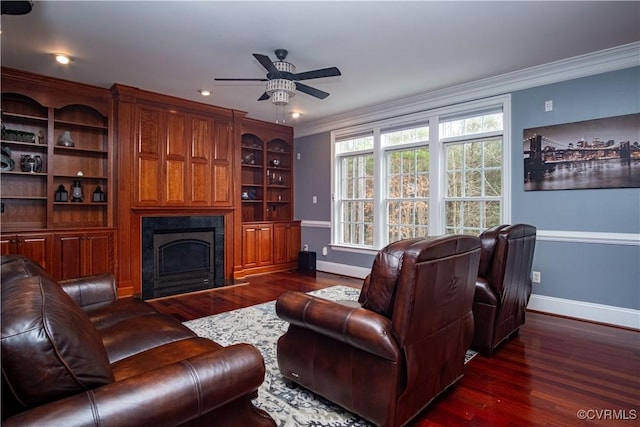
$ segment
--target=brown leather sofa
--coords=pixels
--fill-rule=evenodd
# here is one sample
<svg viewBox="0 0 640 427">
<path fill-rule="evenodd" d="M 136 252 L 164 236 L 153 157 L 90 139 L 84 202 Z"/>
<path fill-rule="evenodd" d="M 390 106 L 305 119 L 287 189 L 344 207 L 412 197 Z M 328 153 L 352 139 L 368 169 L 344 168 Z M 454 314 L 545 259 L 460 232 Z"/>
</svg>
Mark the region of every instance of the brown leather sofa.
<svg viewBox="0 0 640 427">
<path fill-rule="evenodd" d="M 252 405 L 251 401 L 264 378 L 265 369 L 261 354 L 253 346 L 242 344 L 223 347 L 210 340 L 198 337 L 173 317 L 161 314 L 144 301 L 133 298 L 117 299 L 113 275 L 107 274 L 56 282 L 37 264 L 23 256 L 9 255 L 1 258 L 1 305 L 2 427 L 19 426 L 268 426 L 276 426 L 270 416 Z"/>
<path fill-rule="evenodd" d="M 277 358 L 280 370 L 285 379 L 308 389 L 380 426 L 398 426 L 406 424 L 437 396 L 463 376 L 464 357 L 473 337 L 472 302 L 480 255 L 480 240 L 474 236 L 443 236 L 437 238 L 404 240 L 393 243 L 382 249 L 375 257 L 371 272 L 364 281 L 358 303 L 344 303 L 329 301 L 300 292 L 290 291 L 281 295 L 276 302 L 277 315 L 290 323 L 287 331 L 277 342 Z"/>
<path fill-rule="evenodd" d="M 515 224 L 511 225 L 500 225 L 487 230 L 480 235 L 482 246 L 479 270 L 476 286 L 473 308 L 475 327 L 473 345 L 483 356 L 490 356 L 500 343 L 517 334 L 521 325 L 525 324 L 525 312 L 531 293 L 531 274 L 536 238 L 536 227 L 526 224 Z"/>
</svg>

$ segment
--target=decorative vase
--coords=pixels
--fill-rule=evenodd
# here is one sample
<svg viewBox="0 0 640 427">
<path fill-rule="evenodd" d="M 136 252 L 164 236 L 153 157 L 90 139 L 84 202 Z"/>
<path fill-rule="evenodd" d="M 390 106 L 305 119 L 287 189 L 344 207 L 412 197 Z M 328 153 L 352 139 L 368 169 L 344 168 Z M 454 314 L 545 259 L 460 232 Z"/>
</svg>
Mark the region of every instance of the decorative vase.
<svg viewBox="0 0 640 427">
<path fill-rule="evenodd" d="M 21 155 L 21 170 L 24 172 L 37 173 L 42 171 L 42 158 L 38 155 Z"/>
<path fill-rule="evenodd" d="M 58 145 L 68 147 L 74 147 L 74 142 L 71 136 L 70 131 L 64 131 L 58 140 Z"/>
<path fill-rule="evenodd" d="M 1 146 L 0 163 L 0 170 L 5 171 L 11 171 L 14 169 L 15 163 L 11 156 L 12 153 L 11 150 L 8 146 Z"/>
</svg>

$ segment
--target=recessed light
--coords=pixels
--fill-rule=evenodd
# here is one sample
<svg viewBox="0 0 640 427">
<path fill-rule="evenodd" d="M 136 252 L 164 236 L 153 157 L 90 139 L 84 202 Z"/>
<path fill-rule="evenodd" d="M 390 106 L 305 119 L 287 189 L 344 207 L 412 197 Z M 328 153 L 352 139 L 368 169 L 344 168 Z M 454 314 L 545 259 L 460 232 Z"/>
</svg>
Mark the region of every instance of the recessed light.
<svg viewBox="0 0 640 427">
<path fill-rule="evenodd" d="M 300 117 L 300 113 L 298 112 L 292 112 L 291 115 L 292 118 L 295 119 L 299 118 Z"/>
<path fill-rule="evenodd" d="M 211 94 L 210 90 L 202 89 L 198 91 L 202 96 L 210 96 Z"/>
<path fill-rule="evenodd" d="M 72 59 L 68 55 L 57 53 L 55 54 L 54 55 L 55 59 L 58 63 L 63 64 L 65 65 L 70 63 Z"/>
</svg>

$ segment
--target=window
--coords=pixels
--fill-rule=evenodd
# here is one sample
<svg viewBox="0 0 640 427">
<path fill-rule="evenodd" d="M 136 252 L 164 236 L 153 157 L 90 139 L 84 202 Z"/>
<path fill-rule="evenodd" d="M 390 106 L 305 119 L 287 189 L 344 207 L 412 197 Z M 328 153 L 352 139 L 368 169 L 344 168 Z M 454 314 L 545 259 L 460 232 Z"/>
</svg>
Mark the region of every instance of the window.
<svg viewBox="0 0 640 427">
<path fill-rule="evenodd" d="M 502 181 L 502 148 L 503 114 L 494 112 L 476 112 L 469 116 L 442 121 L 439 126 L 441 139 L 444 143 L 445 153 L 446 189 L 444 196 L 445 212 L 445 232 L 451 234 L 478 234 L 484 229 L 500 224 L 501 217 Z"/>
<path fill-rule="evenodd" d="M 509 97 L 504 96 L 407 116 L 332 133 L 334 160 L 334 202 L 332 215 L 333 245 L 338 249 L 342 246 L 365 250 L 377 250 L 390 242 L 407 238 L 450 233 L 478 234 L 485 229 L 509 221 L 508 179 L 509 175 L 508 123 Z"/>
<path fill-rule="evenodd" d="M 339 213 L 339 227 L 340 241 L 346 244 L 362 246 L 370 246 L 374 244 L 373 226 L 374 204 L 374 177 L 373 136 L 367 136 L 347 139 L 340 141 L 336 144 L 340 155 L 339 160 L 339 192 L 341 196 L 338 207 Z"/>
<path fill-rule="evenodd" d="M 414 237 L 423 237 L 428 235 L 429 198 L 429 174 L 430 166 L 428 142 L 428 125 L 424 124 L 413 128 L 382 132 L 381 139 L 386 169 L 384 176 L 386 181 L 384 202 L 386 207 L 385 236 L 385 241 L 394 241 Z M 417 148 L 392 149 L 388 148 L 402 145 L 409 145 L 414 146 L 418 144 Z"/>
</svg>

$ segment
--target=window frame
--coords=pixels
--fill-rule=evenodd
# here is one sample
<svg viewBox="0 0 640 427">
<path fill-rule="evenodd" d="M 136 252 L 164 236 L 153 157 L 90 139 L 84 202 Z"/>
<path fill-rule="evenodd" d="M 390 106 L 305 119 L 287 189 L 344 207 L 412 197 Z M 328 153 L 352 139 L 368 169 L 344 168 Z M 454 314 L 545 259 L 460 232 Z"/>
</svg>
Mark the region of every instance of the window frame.
<svg viewBox="0 0 640 427">
<path fill-rule="evenodd" d="M 386 152 L 426 145 L 430 154 L 430 167 L 429 220 L 428 228 L 430 236 L 445 234 L 446 161 L 446 143 L 484 139 L 489 136 L 497 136 L 495 132 L 486 132 L 460 137 L 440 138 L 439 131 L 440 120 L 447 121 L 452 117 L 471 117 L 502 109 L 503 119 L 503 132 L 497 132 L 502 138 L 502 186 L 500 223 L 511 223 L 511 162 L 511 96 L 507 94 L 489 98 L 452 105 L 355 126 L 331 131 L 331 220 L 331 247 L 335 250 L 369 254 L 374 254 L 385 245 L 386 221 L 386 191 L 384 191 L 386 166 L 385 159 Z M 346 153 L 336 153 L 336 142 L 360 135 L 372 132 L 374 140 L 373 148 L 374 164 L 374 243 L 371 247 L 340 243 L 339 190 L 337 175 L 339 168 L 339 159 Z M 429 137 L 426 144 L 418 143 L 401 144 L 381 147 L 381 133 L 390 128 L 410 127 L 421 123 L 429 123 Z M 347 153 L 351 155 L 371 150 L 361 150 Z"/>
</svg>

